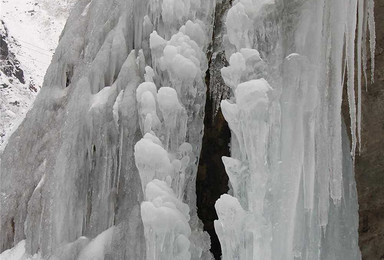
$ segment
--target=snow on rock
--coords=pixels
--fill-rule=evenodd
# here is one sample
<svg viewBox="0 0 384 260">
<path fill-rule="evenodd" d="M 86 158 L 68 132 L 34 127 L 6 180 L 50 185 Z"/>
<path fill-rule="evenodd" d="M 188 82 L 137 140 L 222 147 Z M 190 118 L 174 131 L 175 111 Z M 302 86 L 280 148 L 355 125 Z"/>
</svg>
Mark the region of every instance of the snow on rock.
<svg viewBox="0 0 384 260">
<path fill-rule="evenodd" d="M 71 8 L 77 0 L 61 1 L 35 0 L 37 1 L 23 0 L 2 0 L 2 19 L 11 33 L 20 46 L 17 54 L 16 54 L 25 68 L 27 74 L 33 78 L 37 86 L 42 86 L 42 81 L 53 54 L 58 42 L 60 34 L 63 28 Z"/>
<path fill-rule="evenodd" d="M 64 26 L 67 17 L 71 8 L 77 0 L 61 1 L 33 0 L 1 0 L 1 16 L 0 33 L 2 40 L 1 45 L 2 53 L 0 59 L 0 120 L 0 152 L 4 149 L 8 139 L 24 118 L 35 98 L 43 83 L 43 79 L 53 54 L 58 42 L 59 36 Z M 7 76 L 6 70 L 9 70 L 11 65 L 15 63 L 17 70 L 17 74 Z M 7 53 L 2 52 L 7 49 Z"/>
<path fill-rule="evenodd" d="M 8 29 L 3 21 L 0 22 L 0 41 L 1 45 L 0 62 L 0 142 L 0 152 L 4 149 L 8 138 L 24 117 L 37 94 L 38 88 L 34 83 L 33 79 L 27 76 L 23 69 L 24 67 L 20 62 L 16 54 L 20 47 L 16 44 L 18 44 L 11 35 Z"/>
</svg>

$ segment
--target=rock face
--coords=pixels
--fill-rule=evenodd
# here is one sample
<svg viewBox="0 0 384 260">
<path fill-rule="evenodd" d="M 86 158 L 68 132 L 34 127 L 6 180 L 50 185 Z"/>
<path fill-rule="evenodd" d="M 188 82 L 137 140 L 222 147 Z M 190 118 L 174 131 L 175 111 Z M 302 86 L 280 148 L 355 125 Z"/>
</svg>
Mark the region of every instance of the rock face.
<svg viewBox="0 0 384 260">
<path fill-rule="evenodd" d="M 376 33 L 376 51 L 375 82 L 368 85 L 368 91 L 363 91 L 362 100 L 362 141 L 360 154 L 356 156 L 355 170 L 359 202 L 359 215 L 360 221 L 359 226 L 360 247 L 363 259 L 384 259 L 384 159 L 384 56 L 384 1 L 380 0 L 375 0 L 375 7 Z"/>
</svg>

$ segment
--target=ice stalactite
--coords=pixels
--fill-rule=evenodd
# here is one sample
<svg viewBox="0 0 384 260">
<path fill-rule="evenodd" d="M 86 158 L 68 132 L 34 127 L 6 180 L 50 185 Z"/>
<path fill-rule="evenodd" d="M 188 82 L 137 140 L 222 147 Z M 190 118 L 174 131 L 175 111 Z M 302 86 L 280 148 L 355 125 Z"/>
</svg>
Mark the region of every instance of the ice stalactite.
<svg viewBox="0 0 384 260">
<path fill-rule="evenodd" d="M 189 237 L 191 234 L 191 229 L 188 223 L 189 219 L 189 206 L 182 202 L 180 194 L 177 195 L 174 190 L 182 190 L 184 185 L 185 175 L 184 171 L 188 160 L 188 154 L 179 159 L 174 159 L 171 164 L 168 153 L 162 146 L 162 142 L 154 134 L 146 133 L 144 137 L 135 146 L 135 160 L 138 168 L 145 194 L 144 201 L 141 205 L 141 215 L 143 220 L 147 251 L 146 249 L 147 259 L 191 259 L 191 253 L 189 252 L 190 244 Z M 145 99 L 140 102 L 147 102 Z"/>
<path fill-rule="evenodd" d="M 222 42 L 230 65 L 221 70 L 224 81 L 232 90 L 232 98 L 220 102 L 223 114 L 231 129 L 231 158 L 223 158 L 232 188 L 231 195 L 224 195 L 215 203 L 219 218 L 214 224 L 223 248 L 223 259 L 361 259 L 358 243 L 357 199 L 354 181 L 346 132 L 342 129 L 341 106 L 344 77 L 346 72 L 351 121 L 351 152 L 354 156 L 356 145 L 360 141 L 361 107 L 361 68 L 366 68 L 365 35 L 370 29 L 371 51 L 374 46 L 372 7 L 373 1 L 354 0 L 350 1 L 253 1 L 239 0 L 234 2 L 225 20 L 226 32 Z M 357 109 L 355 98 L 355 62 L 358 66 Z M 350 215 L 345 220 L 346 224 L 341 224 L 336 217 Z M 232 231 L 234 225 L 242 228 L 243 232 Z"/>
<path fill-rule="evenodd" d="M 158 92 L 153 82 L 144 82 L 138 86 L 136 92 L 141 130 L 144 136 L 135 146 L 135 162 L 139 172 L 145 200 L 141 204 L 141 214 L 144 226 L 144 233 L 146 240 L 146 251 L 147 259 L 191 259 L 189 236 L 192 232 L 188 222 L 190 218 L 188 205 L 182 202 L 185 180 L 185 170 L 189 163 L 189 157 L 193 147 L 188 143 L 184 143 L 177 147 L 178 154 L 170 154 L 166 150 L 172 150 L 169 144 L 177 145 L 181 135 L 181 141 L 185 140 L 186 126 L 186 112 L 179 102 L 176 91 L 169 87 L 161 87 Z M 157 112 L 157 106 L 161 115 L 162 121 L 160 121 Z M 185 130 L 175 133 L 176 128 Z M 159 139 L 157 135 L 162 138 L 165 144 Z M 176 123 L 185 124 L 181 127 Z"/>
<path fill-rule="evenodd" d="M 144 137 L 135 146 L 135 160 L 138 167 L 145 196 L 144 201 L 141 205 L 141 212 L 145 231 L 147 259 L 197 259 L 209 257 L 208 249 L 209 241 L 208 235 L 200 230 L 192 223 L 192 230 L 188 222 L 194 223 L 197 217 L 195 212 L 190 214 L 190 207 L 182 201 L 191 190 L 187 181 L 195 180 L 193 176 L 196 172 L 196 146 L 190 145 L 196 141 L 201 142 L 201 137 L 195 126 L 202 127 L 198 116 L 204 104 L 201 99 L 204 73 L 207 69 L 207 63 L 204 51 L 208 43 L 206 35 L 207 31 L 201 22 L 188 20 L 184 25 L 167 40 L 154 31 L 149 36 L 149 45 L 151 52 L 153 69 L 147 66 L 151 76 L 147 76 L 148 82 L 141 83 L 136 92 L 141 127 Z M 179 17 L 169 14 L 173 10 L 167 10 L 163 15 L 170 15 L 169 19 L 174 19 Z M 161 86 L 157 91 L 155 83 Z M 177 8 L 177 4 L 168 7 Z M 171 23 L 166 18 L 165 23 Z M 164 0 L 163 5 L 167 6 Z"/>
<path fill-rule="evenodd" d="M 247 77 L 247 73 L 263 63 L 257 51 L 250 49 L 241 49 L 240 52 L 232 54 L 229 62 L 230 66 L 222 69 L 224 81 L 233 89 L 235 103 L 224 99 L 221 104 L 223 114 L 228 123 L 232 133 L 231 148 L 232 157 L 222 157 L 233 191 L 234 197 L 227 195 L 222 195 L 215 205 L 219 218 L 214 224 L 223 249 L 223 259 L 262 259 L 269 259 L 271 255 L 271 248 L 267 245 L 272 238 L 271 226 L 266 220 L 262 213 L 264 208 L 264 198 L 266 193 L 269 170 L 266 163 L 267 143 L 270 137 L 269 111 L 273 111 L 272 107 L 271 96 L 272 89 L 266 80 L 262 78 L 245 81 L 240 79 Z"/>
</svg>

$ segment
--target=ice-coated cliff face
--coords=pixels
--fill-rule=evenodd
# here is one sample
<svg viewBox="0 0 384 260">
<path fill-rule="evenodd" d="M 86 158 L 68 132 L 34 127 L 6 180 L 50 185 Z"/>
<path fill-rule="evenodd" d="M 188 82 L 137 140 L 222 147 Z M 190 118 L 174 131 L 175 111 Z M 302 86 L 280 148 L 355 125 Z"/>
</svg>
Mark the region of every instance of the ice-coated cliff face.
<svg viewBox="0 0 384 260">
<path fill-rule="evenodd" d="M 374 32 L 372 10 L 373 1 L 252 1 L 240 0 L 234 2 L 227 15 L 225 23 L 227 29 L 223 44 L 230 65 L 221 69 L 222 78 L 231 89 L 231 99 L 221 101 L 221 110 L 231 129 L 231 157 L 222 157 L 232 188 L 231 195 L 223 195 L 215 205 L 219 218 L 214 224 L 223 249 L 223 259 L 359 259 L 357 197 L 350 151 L 353 157 L 360 134 L 362 69 L 366 68 L 366 32 L 370 31 L 372 56 L 374 51 Z M 346 78 L 350 110 L 352 143 L 349 144 L 341 116 L 341 107 L 344 78 Z M 355 99 L 355 63 L 358 63 L 357 102 L 357 113 Z"/>
<path fill-rule="evenodd" d="M 168 194 L 164 199 L 173 198 L 175 207 L 182 206 L 181 218 L 184 223 L 184 238 L 175 237 L 173 243 L 180 243 L 180 253 L 190 255 L 196 259 L 209 252 L 209 239 L 203 232 L 196 213 L 194 183 L 203 130 L 205 91 L 204 79 L 207 62 L 205 54 L 211 36 L 214 1 L 88 1 L 79 1 L 72 12 L 46 76 L 44 86 L 27 118 L 16 132 L 1 157 L 1 250 L 9 248 L 25 238 L 25 253 L 32 255 L 39 252 L 43 258 L 66 259 L 79 258 L 86 259 L 86 247 L 95 243 L 104 248 L 99 254 L 117 259 L 143 259 L 151 254 L 151 235 L 146 231 L 153 224 L 146 216 L 173 206 L 168 202 L 160 203 L 155 191 L 146 185 L 151 183 Z M 152 203 L 155 209 L 145 206 Z M 167 225 L 159 220 L 161 226 Z M 176 229 L 176 235 L 182 231 Z"/>
<path fill-rule="evenodd" d="M 221 103 L 221 109 L 232 131 L 231 157 L 224 157 L 223 161 L 230 180 L 231 191 L 217 200 L 216 207 L 219 219 L 214 224 L 226 259 L 360 259 L 357 241 L 357 202 L 349 144 L 342 123 L 340 110 L 344 75 L 348 76 L 352 129 L 352 154 L 355 149 L 359 134 L 359 105 L 356 113 L 354 95 L 355 38 L 357 43 L 358 91 L 361 91 L 361 70 L 366 67 L 365 35 L 374 28 L 371 0 L 309 0 L 305 1 L 263 0 L 220 1 L 188 0 L 80 0 L 71 13 L 35 104 L 9 142 L 1 156 L 0 217 L 1 230 L 0 248 L 5 258 L 30 257 L 45 259 L 210 259 L 210 243 L 196 212 L 195 180 L 201 146 L 206 93 L 205 78 L 207 70 L 214 72 L 211 91 Z M 215 10 L 215 6 L 230 7 L 227 13 Z M 224 20 L 224 24 L 216 29 L 214 21 Z M 206 58 L 209 51 L 214 51 L 210 64 Z"/>
</svg>

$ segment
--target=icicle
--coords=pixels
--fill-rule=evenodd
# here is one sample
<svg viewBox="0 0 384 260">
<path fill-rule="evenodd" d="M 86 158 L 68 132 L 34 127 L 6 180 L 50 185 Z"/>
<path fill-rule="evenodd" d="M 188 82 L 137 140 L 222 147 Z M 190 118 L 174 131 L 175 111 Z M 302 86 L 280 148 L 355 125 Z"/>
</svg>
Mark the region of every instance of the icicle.
<svg viewBox="0 0 384 260">
<path fill-rule="evenodd" d="M 357 46 L 356 50 L 357 54 L 357 75 L 358 81 L 357 86 L 358 90 L 357 99 L 357 139 L 359 146 L 359 154 L 361 151 L 361 123 L 362 113 L 361 109 L 362 81 L 362 47 L 363 22 L 364 20 L 364 0 L 358 0 L 358 5 L 357 10 L 358 8 L 357 16 L 358 14 L 357 33 Z"/>
<path fill-rule="evenodd" d="M 93 1 L 88 10 L 88 0 L 78 3 L 63 33 L 39 97 L 1 155 L 0 198 L 2 202 L 0 225 L 0 249 L 5 250 L 25 238 L 15 249 L 31 254 L 40 249 L 42 258 L 52 256 L 65 260 L 67 255 L 97 258 L 130 259 L 157 258 L 171 260 L 201 259 L 208 255 L 209 239 L 202 229 L 197 216 L 195 184 L 197 163 L 201 149 L 206 92 L 207 48 L 212 45 L 212 57 L 210 85 L 216 113 L 219 104 L 232 132 L 231 157 L 222 158 L 233 189 L 233 196 L 223 195 L 216 204 L 219 218 L 215 224 L 223 250 L 223 258 L 248 260 L 295 259 L 361 259 L 357 242 L 357 197 L 346 131 L 342 126 L 341 107 L 344 78 L 346 74 L 351 117 L 352 155 L 361 143 L 361 104 L 362 72 L 367 82 L 367 36 L 371 61 L 371 81 L 374 77 L 375 36 L 374 0 L 252 0 L 218 1 L 217 24 L 212 28 L 213 12 L 216 1 L 192 0 L 135 0 Z M 70 87 L 65 88 L 65 72 L 69 65 L 73 71 Z M 357 93 L 354 88 L 355 63 L 357 63 Z"/>
<path fill-rule="evenodd" d="M 147 252 L 147 259 L 162 259 L 183 260 L 187 260 L 191 258 L 191 255 L 189 251 L 190 243 L 188 238 L 192 232 L 188 223 L 189 219 L 189 207 L 176 198 L 176 196 L 173 191 L 166 182 L 155 179 L 148 183 L 145 191 L 146 201 L 141 204 L 141 211 L 145 232 Z"/>
<path fill-rule="evenodd" d="M 356 127 L 357 129 L 356 120 L 356 112 L 355 89 L 355 54 L 355 34 L 357 10 L 357 2 L 354 0 L 349 0 L 349 9 L 347 13 L 346 25 L 346 38 L 345 42 L 346 46 L 346 60 L 348 77 L 347 82 L 348 98 L 349 108 L 351 123 L 351 128 L 352 144 L 351 153 L 354 158 L 357 141 Z"/>
<path fill-rule="evenodd" d="M 350 197 L 349 185 L 354 182 L 347 175 L 352 171 L 348 157 L 355 154 L 356 147 L 361 138 L 361 68 L 365 66 L 364 46 L 361 41 L 364 36 L 364 23 L 367 11 L 360 0 L 336 1 L 326 0 L 312 1 L 302 5 L 291 2 L 289 15 L 279 2 L 238 0 L 228 12 L 226 23 L 227 29 L 223 44 L 230 65 L 221 70 L 224 81 L 232 90 L 232 98 L 221 102 L 221 108 L 232 132 L 231 158 L 222 158 L 233 189 L 233 194 L 244 211 L 256 219 L 248 219 L 243 232 L 252 231 L 255 224 L 258 229 L 250 235 L 254 241 L 253 252 L 244 259 L 307 259 L 336 258 L 360 259 L 359 249 L 354 242 L 345 242 L 349 250 L 330 249 L 329 245 L 344 239 L 345 232 L 353 233 L 357 238 L 357 222 L 350 219 L 350 227 L 335 227 L 335 215 L 344 214 L 356 216 L 356 196 Z M 249 92 L 246 96 L 252 99 L 255 107 L 250 106 L 248 111 L 242 105 L 244 101 L 237 91 L 246 85 L 261 77 L 266 78 L 273 88 L 268 95 L 268 112 L 262 116 L 263 107 L 259 107 L 259 99 Z M 352 151 L 346 152 L 345 133 L 342 127 L 341 109 L 344 78 L 346 79 L 351 122 Z M 238 241 L 227 241 L 220 225 L 215 224 L 224 252 L 234 258 L 241 252 L 251 252 L 238 246 Z M 257 48 L 263 58 L 263 62 L 249 70 L 250 62 L 241 50 L 245 47 Z M 358 90 L 355 94 L 355 62 L 359 67 L 357 73 Z M 347 209 L 343 203 L 346 195 L 350 200 Z M 291 17 L 301 17 L 297 20 L 291 18 L 290 11 L 296 13 Z M 249 134 L 256 132 L 257 136 L 249 139 Z M 257 238 L 260 237 L 271 237 L 271 241 Z M 270 131 L 263 132 L 264 123 Z M 223 223 L 223 216 L 219 216 L 219 222 Z M 248 84 L 247 88 L 250 92 L 252 87 Z M 266 249 L 258 254 L 260 248 Z M 246 117 L 251 113 L 255 117 Z M 265 150 L 261 143 L 270 150 Z"/>
<path fill-rule="evenodd" d="M 371 82 L 374 82 L 375 59 L 376 37 L 375 25 L 374 14 L 374 0 L 368 0 L 367 5 L 367 11 L 368 19 L 367 17 L 368 22 L 369 34 L 370 38 L 369 39 L 370 44 L 371 72 Z"/>
<path fill-rule="evenodd" d="M 164 27 L 150 33 L 149 40 L 153 70 L 147 66 L 143 75 L 146 81 L 139 86 L 136 93 L 140 118 L 140 125 L 146 136 L 135 145 L 135 156 L 146 198 L 141 207 L 147 245 L 147 259 L 170 259 L 174 260 L 197 259 L 203 255 L 208 255 L 206 245 L 200 242 L 206 239 L 206 234 L 194 223 L 198 223 L 194 203 L 194 183 L 196 171 L 196 165 L 193 159 L 199 156 L 200 150 L 202 122 L 200 111 L 203 107 L 205 87 L 202 79 L 207 69 L 207 62 L 204 50 L 207 46 L 209 37 L 205 35 L 208 31 L 201 20 L 188 20 L 181 26 L 182 21 L 191 16 L 189 12 L 201 6 L 196 2 L 185 1 L 163 0 L 161 5 Z M 162 187 L 163 193 L 149 199 L 149 194 L 158 189 L 157 186 Z M 160 203 L 165 197 L 172 198 L 173 204 L 169 202 Z M 190 205 L 182 204 L 183 200 L 189 201 Z M 188 210 L 180 212 L 180 205 Z M 190 227 L 188 223 L 189 218 L 193 219 Z M 151 2 L 151 8 L 157 3 Z M 181 24 L 180 30 L 175 29 Z M 161 161 L 156 157 L 163 157 Z M 159 86 L 158 91 L 155 84 Z"/>
<path fill-rule="evenodd" d="M 364 0 L 364 9 L 362 12 L 363 17 L 362 40 L 362 60 L 363 74 L 365 85 L 365 90 L 368 91 L 368 79 L 367 72 L 368 56 L 367 45 L 368 27 L 368 19 L 366 9 L 366 4 L 367 6 L 366 0 Z"/>
<path fill-rule="evenodd" d="M 357 46 L 356 50 L 357 54 L 358 83 L 357 85 L 358 89 L 357 106 L 357 140 L 359 143 L 359 153 L 361 150 L 361 133 L 362 111 L 361 104 L 362 100 L 362 75 L 364 75 L 365 82 L 365 86 L 366 90 L 368 85 L 367 76 L 367 49 L 366 45 L 367 39 L 367 34 L 369 33 L 370 52 L 371 64 L 371 82 L 374 83 L 375 63 L 375 45 L 376 40 L 374 16 L 374 0 L 358 0 L 358 17 L 357 30 L 358 34 L 357 39 Z"/>
</svg>

